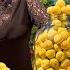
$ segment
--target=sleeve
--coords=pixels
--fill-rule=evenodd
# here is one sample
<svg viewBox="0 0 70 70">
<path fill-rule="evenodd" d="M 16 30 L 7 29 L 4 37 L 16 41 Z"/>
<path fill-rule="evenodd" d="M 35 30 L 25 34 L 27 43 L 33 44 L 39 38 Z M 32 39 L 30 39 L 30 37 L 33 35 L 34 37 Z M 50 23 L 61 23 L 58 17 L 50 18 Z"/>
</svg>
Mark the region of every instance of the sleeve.
<svg viewBox="0 0 70 70">
<path fill-rule="evenodd" d="M 48 17 L 46 8 L 38 1 L 40 0 L 27 0 L 27 2 L 29 13 L 31 17 L 32 22 L 36 25 L 39 26 L 41 26 L 41 24 L 47 23 Z"/>
</svg>

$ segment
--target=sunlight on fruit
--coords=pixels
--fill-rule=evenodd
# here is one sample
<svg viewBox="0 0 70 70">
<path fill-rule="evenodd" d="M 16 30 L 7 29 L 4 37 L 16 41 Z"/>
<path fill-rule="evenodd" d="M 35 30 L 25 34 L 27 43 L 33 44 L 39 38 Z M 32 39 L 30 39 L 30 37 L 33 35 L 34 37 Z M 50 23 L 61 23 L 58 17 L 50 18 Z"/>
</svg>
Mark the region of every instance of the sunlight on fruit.
<svg viewBox="0 0 70 70">
<path fill-rule="evenodd" d="M 35 52 L 36 67 L 37 69 L 35 70 L 70 70 L 70 28 L 68 20 L 68 16 L 70 16 L 70 5 L 66 5 L 64 0 L 57 0 L 54 6 L 51 6 L 47 8 L 47 12 L 50 17 L 51 23 L 48 28 L 47 26 L 42 32 L 43 33 L 40 33 L 37 39 L 36 41 L 35 39 L 35 50 L 34 48 Z"/>
</svg>

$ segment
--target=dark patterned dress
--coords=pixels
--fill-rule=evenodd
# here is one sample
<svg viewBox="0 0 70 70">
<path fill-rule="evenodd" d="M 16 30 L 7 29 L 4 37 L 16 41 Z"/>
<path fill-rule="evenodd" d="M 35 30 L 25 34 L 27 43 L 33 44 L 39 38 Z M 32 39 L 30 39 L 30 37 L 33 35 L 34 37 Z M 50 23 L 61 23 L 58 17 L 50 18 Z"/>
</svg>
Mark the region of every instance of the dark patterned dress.
<svg viewBox="0 0 70 70">
<path fill-rule="evenodd" d="M 48 17 L 47 13 L 47 9 L 40 3 L 40 0 L 27 0 L 28 8 L 32 21 L 34 21 L 34 24 L 39 26 L 45 23 L 47 23 Z"/>
<path fill-rule="evenodd" d="M 31 30 L 31 29 L 33 25 L 34 24 L 38 26 L 39 26 L 44 23 L 46 23 L 48 18 L 46 13 L 46 9 L 41 5 L 39 1 L 35 0 L 26 0 L 28 1 L 24 0 L 0 0 L 0 62 L 2 62 L 6 63 L 9 68 L 11 68 L 11 70 L 32 70 L 31 61 L 30 53 L 30 49 L 28 45 L 29 45 L 28 43 L 30 38 Z"/>
</svg>

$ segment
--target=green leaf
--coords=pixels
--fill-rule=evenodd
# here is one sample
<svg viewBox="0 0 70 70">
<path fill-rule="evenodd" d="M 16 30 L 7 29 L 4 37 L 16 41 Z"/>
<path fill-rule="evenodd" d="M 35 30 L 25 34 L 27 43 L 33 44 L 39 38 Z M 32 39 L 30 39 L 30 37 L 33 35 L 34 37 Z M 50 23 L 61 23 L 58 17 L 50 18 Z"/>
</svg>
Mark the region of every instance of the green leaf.
<svg viewBox="0 0 70 70">
<path fill-rule="evenodd" d="M 70 0 L 65 0 L 66 4 L 70 4 Z"/>
<path fill-rule="evenodd" d="M 42 3 L 47 6 L 51 6 L 55 4 L 56 0 L 40 0 L 41 2 Z"/>
<path fill-rule="evenodd" d="M 45 6 L 48 2 L 48 0 L 41 0 L 41 1 Z"/>
</svg>

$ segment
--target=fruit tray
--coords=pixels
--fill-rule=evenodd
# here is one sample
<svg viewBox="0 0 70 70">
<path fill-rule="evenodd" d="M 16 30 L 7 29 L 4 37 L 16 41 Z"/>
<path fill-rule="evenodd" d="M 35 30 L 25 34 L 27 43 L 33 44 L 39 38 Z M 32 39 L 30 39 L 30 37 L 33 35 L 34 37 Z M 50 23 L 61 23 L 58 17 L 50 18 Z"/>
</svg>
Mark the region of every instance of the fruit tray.
<svg viewBox="0 0 70 70">
<path fill-rule="evenodd" d="M 64 0 L 57 0 L 54 6 L 51 6 L 47 8 L 47 14 L 48 14 L 50 19 L 48 19 L 48 22 L 41 27 L 42 28 L 38 30 L 35 38 L 35 44 L 33 46 L 34 54 L 33 65 L 33 69 L 36 70 L 70 70 L 70 24 L 69 20 L 70 12 L 70 5 L 67 5 Z"/>
</svg>

